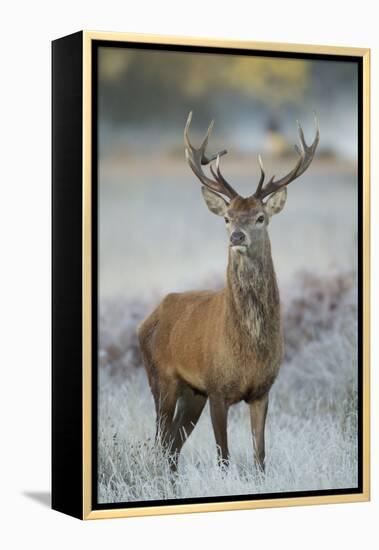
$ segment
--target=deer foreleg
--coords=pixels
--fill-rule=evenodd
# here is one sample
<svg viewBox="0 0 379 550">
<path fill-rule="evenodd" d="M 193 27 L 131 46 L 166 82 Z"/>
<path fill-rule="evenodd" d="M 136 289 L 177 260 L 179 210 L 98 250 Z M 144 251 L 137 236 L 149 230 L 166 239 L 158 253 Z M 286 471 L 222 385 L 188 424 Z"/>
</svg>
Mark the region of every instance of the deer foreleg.
<svg viewBox="0 0 379 550">
<path fill-rule="evenodd" d="M 228 405 L 222 397 L 217 395 L 212 395 L 210 398 L 210 411 L 213 428 L 217 446 L 218 460 L 220 466 L 225 465 L 227 466 L 229 462 L 229 453 L 227 441 L 227 423 Z"/>
<path fill-rule="evenodd" d="M 268 394 L 259 399 L 249 402 L 251 425 L 255 455 L 256 460 L 258 464 L 263 471 L 265 470 L 265 425 L 268 406 Z"/>
</svg>

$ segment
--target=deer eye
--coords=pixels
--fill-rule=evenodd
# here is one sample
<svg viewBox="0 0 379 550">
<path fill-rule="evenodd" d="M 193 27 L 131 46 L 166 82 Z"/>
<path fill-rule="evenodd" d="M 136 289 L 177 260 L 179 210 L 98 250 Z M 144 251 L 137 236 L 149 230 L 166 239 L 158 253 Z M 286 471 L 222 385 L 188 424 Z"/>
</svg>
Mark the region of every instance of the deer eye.
<svg viewBox="0 0 379 550">
<path fill-rule="evenodd" d="M 229 221 L 229 218 L 225 217 L 225 219 L 224 217 L 225 223 L 229 223 L 230 219 Z"/>
<path fill-rule="evenodd" d="M 263 223 L 265 218 L 263 217 L 265 216 L 261 215 L 257 218 L 256 222 L 259 223 Z"/>
</svg>

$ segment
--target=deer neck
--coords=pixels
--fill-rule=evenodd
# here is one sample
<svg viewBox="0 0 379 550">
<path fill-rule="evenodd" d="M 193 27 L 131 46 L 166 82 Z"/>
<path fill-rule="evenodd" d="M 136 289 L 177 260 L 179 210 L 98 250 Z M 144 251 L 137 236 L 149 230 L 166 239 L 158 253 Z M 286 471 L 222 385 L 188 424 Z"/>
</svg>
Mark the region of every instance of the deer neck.
<svg viewBox="0 0 379 550">
<path fill-rule="evenodd" d="M 271 331 L 279 331 L 280 324 L 279 295 L 272 258 L 270 240 L 266 229 L 264 235 L 248 254 L 241 254 L 229 251 L 226 294 L 228 315 L 227 322 L 231 322 L 235 334 L 234 327 L 242 337 L 248 336 L 251 341 L 259 341 L 263 346 L 265 341 L 269 342 Z"/>
</svg>

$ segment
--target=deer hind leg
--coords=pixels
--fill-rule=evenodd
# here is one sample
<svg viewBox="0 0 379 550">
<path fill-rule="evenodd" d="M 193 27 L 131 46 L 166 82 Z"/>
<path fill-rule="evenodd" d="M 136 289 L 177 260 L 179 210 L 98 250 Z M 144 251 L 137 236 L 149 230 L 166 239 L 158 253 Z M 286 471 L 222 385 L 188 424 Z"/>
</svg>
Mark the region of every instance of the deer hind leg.
<svg viewBox="0 0 379 550">
<path fill-rule="evenodd" d="M 229 462 L 229 453 L 227 439 L 227 425 L 228 405 L 222 397 L 217 395 L 210 395 L 210 411 L 213 429 L 215 437 L 217 448 L 218 460 L 219 466 L 228 466 Z"/>
<path fill-rule="evenodd" d="M 172 424 L 178 397 L 178 384 L 176 380 L 169 379 L 165 377 L 158 377 L 155 386 L 153 393 L 156 410 L 156 433 L 155 438 L 156 444 L 160 443 L 169 450 L 171 449 L 173 442 L 173 433 Z"/>
<path fill-rule="evenodd" d="M 183 445 L 194 429 L 207 401 L 207 396 L 203 394 L 198 393 L 186 384 L 182 384 L 174 419 L 172 431 L 173 435 L 173 442 L 171 450 L 172 454 L 171 467 L 173 471 L 176 471 L 179 455 Z"/>
<path fill-rule="evenodd" d="M 156 310 L 141 323 L 137 330 L 141 353 L 144 365 L 155 404 L 156 414 L 156 429 L 155 440 L 157 445 L 160 441 L 165 446 L 169 446 L 171 442 L 171 430 L 173 417 L 177 400 L 178 385 L 176 380 L 166 376 L 160 372 L 159 366 L 154 356 L 154 339 L 159 320 L 158 310 Z"/>
<path fill-rule="evenodd" d="M 268 393 L 260 398 L 249 403 L 251 425 L 255 455 L 255 458 L 260 468 L 264 471 L 265 469 L 265 425 L 268 406 Z"/>
</svg>

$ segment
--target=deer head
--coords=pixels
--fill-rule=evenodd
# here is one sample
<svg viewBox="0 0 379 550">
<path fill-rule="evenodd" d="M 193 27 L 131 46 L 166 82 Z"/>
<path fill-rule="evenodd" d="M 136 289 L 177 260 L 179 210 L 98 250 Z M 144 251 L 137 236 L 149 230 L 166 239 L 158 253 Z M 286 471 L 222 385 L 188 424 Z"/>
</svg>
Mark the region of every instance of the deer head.
<svg viewBox="0 0 379 550">
<path fill-rule="evenodd" d="M 245 198 L 239 195 L 221 174 L 220 165 L 220 157 L 228 152 L 224 150 L 210 156 L 206 156 L 206 149 L 213 126 L 213 120 L 198 150 L 191 144 L 188 134 L 192 118 L 192 112 L 190 112 L 185 126 L 184 135 L 186 159 L 191 169 L 203 185 L 202 190 L 203 196 L 210 211 L 215 214 L 224 217 L 229 239 L 229 245 L 233 252 L 244 254 L 249 254 L 257 243 L 266 233 L 266 228 L 272 216 L 282 210 L 286 201 L 288 184 L 302 175 L 312 162 L 319 140 L 319 130 L 316 116 L 315 115 L 316 135 L 313 142 L 310 146 L 306 144 L 303 131 L 298 121 L 298 128 L 300 147 L 295 144 L 295 149 L 298 155 L 298 159 L 291 171 L 281 178 L 276 180 L 274 175 L 265 183 L 265 173 L 261 157 L 258 156 L 261 174 L 256 190 L 251 196 Z M 213 178 L 208 177 L 202 169 L 208 164 Z"/>
</svg>

